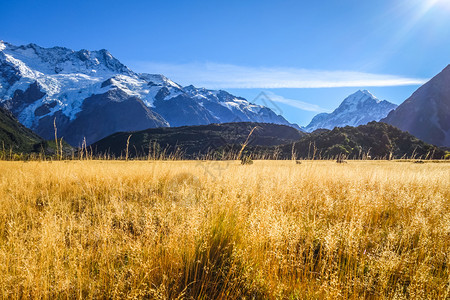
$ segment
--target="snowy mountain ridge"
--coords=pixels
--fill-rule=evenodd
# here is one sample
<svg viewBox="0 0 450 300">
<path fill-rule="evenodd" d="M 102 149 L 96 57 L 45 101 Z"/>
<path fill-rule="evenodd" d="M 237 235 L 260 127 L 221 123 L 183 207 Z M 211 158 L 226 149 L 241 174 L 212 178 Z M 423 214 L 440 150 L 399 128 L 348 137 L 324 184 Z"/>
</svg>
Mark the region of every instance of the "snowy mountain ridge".
<svg viewBox="0 0 450 300">
<path fill-rule="evenodd" d="M 389 112 L 398 106 L 385 100 L 380 100 L 367 90 L 360 90 L 344 99 L 337 109 L 336 109 L 331 113 L 323 113 L 316 115 L 308 125 L 302 129 L 308 132 L 311 132 L 317 129 L 332 129 L 336 127 L 355 126 L 364 125 L 372 121 L 378 121 L 387 116 Z"/>
<path fill-rule="evenodd" d="M 17 46 L 1 41 L 0 46 L 0 104 L 8 109 L 26 126 L 34 130 L 46 139 L 52 138 L 53 132 L 52 120 L 56 118 L 59 132 L 73 145 L 78 145 L 85 136 L 89 144 L 117 131 L 139 130 L 154 127 L 174 126 L 246 121 L 282 124 L 299 128 L 264 106 L 253 104 L 242 98 L 234 96 L 224 91 L 214 91 L 191 86 L 183 87 L 162 75 L 154 74 L 135 73 L 115 58 L 106 50 L 92 51 L 84 50 L 76 51 L 62 47 L 44 48 L 34 44 Z M 93 119 L 100 115 L 103 122 Z"/>
</svg>

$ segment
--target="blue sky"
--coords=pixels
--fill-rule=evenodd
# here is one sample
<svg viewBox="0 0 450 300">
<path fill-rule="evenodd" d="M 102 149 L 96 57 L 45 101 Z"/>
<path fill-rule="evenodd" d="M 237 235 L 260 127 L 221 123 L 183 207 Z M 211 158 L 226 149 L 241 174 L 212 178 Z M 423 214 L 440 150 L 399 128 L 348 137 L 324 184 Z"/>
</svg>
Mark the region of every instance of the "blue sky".
<svg viewBox="0 0 450 300">
<path fill-rule="evenodd" d="M 359 89 L 368 89 L 379 98 L 400 104 L 424 81 L 432 77 L 450 63 L 450 0 L 296 1 L 60 1 L 35 0 L 12 1 L 0 0 L 0 39 L 16 44 L 34 43 L 48 47 L 58 45 L 76 49 L 108 49 L 113 55 L 136 71 L 154 73 L 162 73 L 183 85 L 193 84 L 210 88 L 221 88 L 251 100 L 264 90 L 275 99 L 283 114 L 289 121 L 306 125 L 317 112 L 333 110 L 348 95 Z"/>
</svg>

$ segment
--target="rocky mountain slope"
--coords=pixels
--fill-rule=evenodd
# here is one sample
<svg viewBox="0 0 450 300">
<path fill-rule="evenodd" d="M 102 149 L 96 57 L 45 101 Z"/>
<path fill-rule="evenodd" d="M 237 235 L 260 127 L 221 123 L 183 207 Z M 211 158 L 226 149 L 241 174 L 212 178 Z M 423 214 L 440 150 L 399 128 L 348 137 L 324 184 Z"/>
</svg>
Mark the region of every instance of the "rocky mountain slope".
<svg viewBox="0 0 450 300">
<path fill-rule="evenodd" d="M 84 50 L 76 51 L 62 47 L 44 48 L 34 44 L 17 46 L 4 42 L 0 42 L 0 104 L 12 112 L 20 122 L 46 139 L 52 139 L 54 134 L 53 123 L 55 118 L 59 134 L 72 145 L 79 146 L 86 138 L 86 143 L 90 144 L 115 132 L 142 130 L 147 128 L 245 121 L 275 123 L 297 127 L 264 106 L 253 104 L 242 98 L 236 97 L 224 91 L 216 91 L 196 88 L 192 86 L 183 87 L 161 75 L 135 73 L 115 58 L 106 50 L 92 51 Z"/>
<path fill-rule="evenodd" d="M 355 93 L 347 97 L 340 105 L 340 106 L 331 113 L 322 113 L 315 116 L 310 123 L 303 129 L 308 132 L 311 132 L 317 129 L 332 129 L 336 127 L 353 126 L 357 126 L 366 124 L 372 121 L 378 121 L 388 115 L 389 112 L 398 106 L 385 100 L 382 101 L 378 99 L 367 90 L 360 90 Z"/>
<path fill-rule="evenodd" d="M 434 145 L 450 147 L 450 64 L 441 72 L 414 92 L 411 97 L 402 103 L 398 108 L 393 111 L 382 121 L 393 125 L 405 131 L 406 131 L 423 140 Z"/>
</svg>

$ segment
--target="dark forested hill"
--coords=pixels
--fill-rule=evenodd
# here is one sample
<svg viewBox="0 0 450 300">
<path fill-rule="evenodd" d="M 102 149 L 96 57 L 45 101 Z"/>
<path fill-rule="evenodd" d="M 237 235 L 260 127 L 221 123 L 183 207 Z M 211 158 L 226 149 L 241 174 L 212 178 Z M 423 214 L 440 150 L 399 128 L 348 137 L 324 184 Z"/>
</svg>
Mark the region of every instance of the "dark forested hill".
<svg viewBox="0 0 450 300">
<path fill-rule="evenodd" d="M 441 158 L 445 155 L 445 151 L 435 146 L 425 143 L 412 135 L 388 124 L 376 122 L 371 122 L 366 125 L 355 127 L 348 126 L 331 130 L 321 130 L 304 137 L 294 145 L 294 152 L 298 158 L 330 158 L 342 155 L 352 159 L 365 158 L 387 159 L 392 158 L 409 158 L 413 157 L 418 158 Z M 280 154 L 284 159 L 292 156 L 292 144 L 281 147 Z"/>
<path fill-rule="evenodd" d="M 48 156 L 52 156 L 56 154 L 55 141 L 47 141 L 23 125 L 7 110 L 0 107 L 0 159 L 19 159 L 28 158 L 32 155 L 41 154 Z M 63 155 L 68 156 L 74 149 L 65 142 L 58 139 L 58 144 L 63 145 Z"/>
<path fill-rule="evenodd" d="M 125 156 L 128 138 L 130 137 L 128 149 L 130 157 L 159 156 L 162 152 L 166 157 L 176 153 L 176 157 L 188 159 L 203 158 L 208 154 L 208 158 L 216 159 L 231 158 L 236 156 L 252 129 L 256 127 L 247 144 L 243 154 L 256 158 L 287 159 L 295 158 L 300 159 L 312 158 L 321 159 L 333 158 L 342 155 L 350 159 L 370 158 L 375 159 L 406 158 L 442 158 L 445 154 L 444 150 L 432 145 L 427 144 L 408 133 L 384 123 L 371 122 L 357 127 L 350 127 L 336 128 L 332 130 L 318 130 L 310 134 L 303 133 L 288 126 L 271 124 L 251 123 L 235 123 L 215 124 L 199 126 L 188 126 L 172 128 L 159 128 L 127 133 L 116 133 L 92 145 L 92 151 L 98 155 L 107 154 L 114 157 Z"/>
<path fill-rule="evenodd" d="M 10 112 L 0 107 L 0 151 L 24 152 L 31 152 L 36 144 L 43 142 L 43 139 L 27 128 L 18 122 Z"/>
<path fill-rule="evenodd" d="M 229 123 L 192 126 L 157 128 L 134 132 L 123 132 L 114 134 L 103 139 L 91 145 L 92 151 L 98 155 L 104 154 L 108 154 L 115 157 L 119 157 L 125 155 L 127 140 L 130 136 L 129 145 L 129 151 L 130 157 L 139 156 L 156 155 L 164 152 L 167 156 L 175 152 L 182 153 L 184 158 L 194 158 L 198 155 L 202 155 L 218 151 L 223 151 L 226 146 L 243 144 L 246 140 L 253 128 L 255 128 L 248 141 L 248 146 L 265 146 L 267 147 L 291 143 L 300 139 L 307 134 L 289 126 L 264 123 L 241 122 L 239 123 Z"/>
</svg>

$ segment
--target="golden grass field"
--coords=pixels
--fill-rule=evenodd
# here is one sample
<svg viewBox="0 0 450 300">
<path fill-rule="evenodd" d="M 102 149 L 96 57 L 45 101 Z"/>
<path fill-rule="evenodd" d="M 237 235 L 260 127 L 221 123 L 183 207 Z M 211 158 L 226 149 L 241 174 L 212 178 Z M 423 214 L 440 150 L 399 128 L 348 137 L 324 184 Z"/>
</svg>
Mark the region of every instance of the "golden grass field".
<svg viewBox="0 0 450 300">
<path fill-rule="evenodd" d="M 0 162 L 0 294 L 2 298 L 55 299 L 76 298 L 221 299 L 355 299 L 359 298 L 388 299 L 450 299 L 450 163 L 423 163 L 388 161 L 350 161 L 346 164 L 338 164 L 332 161 L 304 161 L 301 165 L 291 161 L 257 161 L 252 165 L 242 165 L 237 162 L 155 161 L 56 161 L 52 162 Z"/>
</svg>

